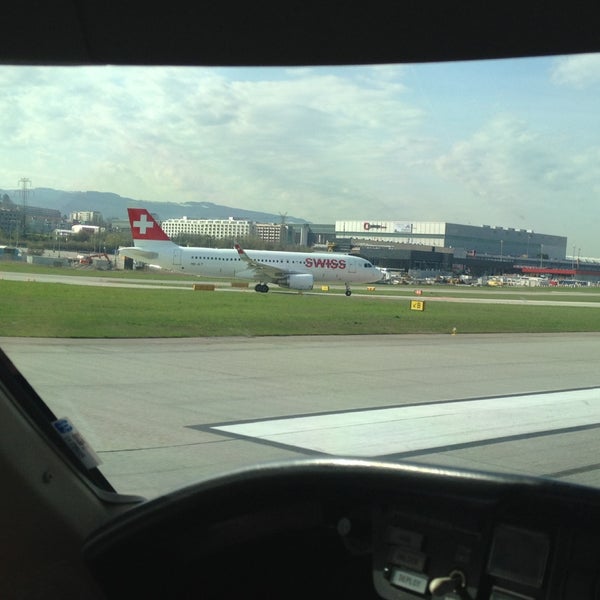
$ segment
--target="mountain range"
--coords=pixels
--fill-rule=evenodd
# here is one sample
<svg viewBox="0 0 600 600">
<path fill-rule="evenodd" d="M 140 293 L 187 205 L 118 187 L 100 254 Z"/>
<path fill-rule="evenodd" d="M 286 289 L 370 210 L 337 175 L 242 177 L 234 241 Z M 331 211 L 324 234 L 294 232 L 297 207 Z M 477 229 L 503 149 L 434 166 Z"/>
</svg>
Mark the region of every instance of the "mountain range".
<svg viewBox="0 0 600 600">
<path fill-rule="evenodd" d="M 281 223 L 282 215 L 238 208 L 206 202 L 150 202 L 124 197 L 114 193 L 91 191 L 80 191 L 76 192 L 57 190 L 49 188 L 35 188 L 27 190 L 26 205 L 59 210 L 64 215 L 68 216 L 71 212 L 82 211 L 99 211 L 105 220 L 122 219 L 127 219 L 127 207 L 148 208 L 152 213 L 156 213 L 161 220 L 185 217 L 193 219 L 225 219 L 232 217 L 260 222 L 273 223 Z M 0 196 L 7 194 L 14 204 L 21 204 L 23 200 L 22 190 L 0 190 Z M 304 223 L 308 221 L 296 217 L 285 215 L 285 221 L 291 223 Z"/>
</svg>

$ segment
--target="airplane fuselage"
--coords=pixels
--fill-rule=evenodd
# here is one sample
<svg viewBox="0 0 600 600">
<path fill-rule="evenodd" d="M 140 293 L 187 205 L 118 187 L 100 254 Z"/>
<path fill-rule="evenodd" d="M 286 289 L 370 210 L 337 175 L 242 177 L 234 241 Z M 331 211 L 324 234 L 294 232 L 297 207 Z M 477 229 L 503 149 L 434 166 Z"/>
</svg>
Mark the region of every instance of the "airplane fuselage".
<svg viewBox="0 0 600 600">
<path fill-rule="evenodd" d="M 233 249 L 217 249 L 198 247 L 183 247 L 176 244 L 170 239 L 147 209 L 128 208 L 134 247 L 120 249 L 125 256 L 163 269 L 208 277 L 252 280 L 260 282 L 254 287 L 257 292 L 267 292 L 269 283 L 296 290 L 308 290 L 313 288 L 314 283 L 330 283 L 341 282 L 345 284 L 347 297 L 351 294 L 350 283 L 371 283 L 381 279 L 382 273 L 368 261 L 358 256 L 329 253 L 288 252 L 257 250 L 246 251 L 236 242 Z"/>
<path fill-rule="evenodd" d="M 273 268 L 298 274 L 311 274 L 315 282 L 324 283 L 368 283 L 380 280 L 380 273 L 367 261 L 357 256 L 328 253 L 308 253 L 254 250 L 246 252 L 251 258 Z M 241 258 L 235 249 L 220 249 L 185 247 L 171 247 L 171 252 L 167 253 L 164 249 L 157 249 L 158 256 L 148 261 L 151 265 L 166 269 L 191 274 L 219 278 L 233 278 L 257 280 L 256 272 Z M 149 247 L 149 243 L 144 247 Z"/>
</svg>

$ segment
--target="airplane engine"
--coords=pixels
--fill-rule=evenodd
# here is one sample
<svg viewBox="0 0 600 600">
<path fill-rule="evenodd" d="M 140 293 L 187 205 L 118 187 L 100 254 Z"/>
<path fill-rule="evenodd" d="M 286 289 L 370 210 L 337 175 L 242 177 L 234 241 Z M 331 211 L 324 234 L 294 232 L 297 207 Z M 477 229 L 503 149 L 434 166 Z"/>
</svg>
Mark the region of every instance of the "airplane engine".
<svg viewBox="0 0 600 600">
<path fill-rule="evenodd" d="M 278 284 L 283 287 L 300 290 L 309 290 L 313 288 L 314 279 L 312 274 L 292 274 L 279 281 Z"/>
</svg>

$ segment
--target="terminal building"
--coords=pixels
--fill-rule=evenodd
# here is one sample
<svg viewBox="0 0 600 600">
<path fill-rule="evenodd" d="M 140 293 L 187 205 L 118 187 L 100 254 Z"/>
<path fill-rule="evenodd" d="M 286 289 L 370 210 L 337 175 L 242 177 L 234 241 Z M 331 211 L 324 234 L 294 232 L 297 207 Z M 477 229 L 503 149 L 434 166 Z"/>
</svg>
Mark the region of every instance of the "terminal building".
<svg viewBox="0 0 600 600">
<path fill-rule="evenodd" d="M 398 221 L 337 221 L 335 225 L 335 238 L 350 238 L 358 243 L 362 241 L 383 244 L 403 244 L 451 249 L 455 257 L 486 255 L 503 257 L 544 258 L 562 260 L 566 259 L 567 237 L 536 233 L 531 230 L 486 226 L 476 226 L 442 222 Z"/>
<path fill-rule="evenodd" d="M 476 226 L 444 222 L 395 221 L 373 220 L 369 221 L 336 221 L 334 233 L 336 250 L 357 253 L 371 261 L 377 266 L 409 272 L 452 273 L 468 274 L 475 276 L 513 274 L 577 281 L 600 282 L 600 264 L 598 260 L 567 256 L 567 237 L 535 232 L 531 230 L 482 225 Z"/>
</svg>

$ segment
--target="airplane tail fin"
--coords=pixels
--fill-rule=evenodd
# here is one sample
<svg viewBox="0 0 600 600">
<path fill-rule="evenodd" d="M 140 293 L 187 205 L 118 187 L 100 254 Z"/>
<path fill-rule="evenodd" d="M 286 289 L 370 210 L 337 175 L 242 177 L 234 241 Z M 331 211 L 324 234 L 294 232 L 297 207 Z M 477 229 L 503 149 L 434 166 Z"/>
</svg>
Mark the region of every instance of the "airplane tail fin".
<svg viewBox="0 0 600 600">
<path fill-rule="evenodd" d="M 152 241 L 171 241 L 170 239 L 147 209 L 131 208 L 127 208 L 132 235 L 135 242 L 139 240 Z"/>
</svg>

